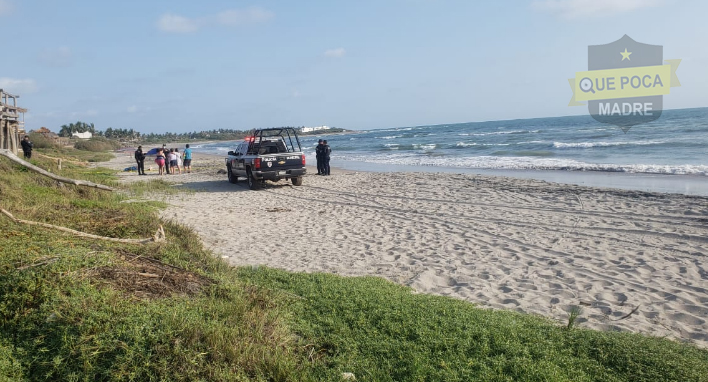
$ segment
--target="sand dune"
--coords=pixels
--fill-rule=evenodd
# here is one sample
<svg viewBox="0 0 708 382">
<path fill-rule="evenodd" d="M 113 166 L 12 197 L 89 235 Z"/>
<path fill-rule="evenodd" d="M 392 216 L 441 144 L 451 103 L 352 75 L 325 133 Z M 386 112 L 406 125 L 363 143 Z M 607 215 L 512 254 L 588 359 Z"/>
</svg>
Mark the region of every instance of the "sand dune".
<svg viewBox="0 0 708 382">
<path fill-rule="evenodd" d="M 264 265 L 295 271 L 334 273 L 344 275 L 376 275 L 412 287 L 418 292 L 452 296 L 490 308 L 515 310 L 547 316 L 563 323 L 574 305 L 583 308 L 579 326 L 604 330 L 626 330 L 691 342 L 708 347 L 708 249 L 708 198 L 593 188 L 498 177 L 446 174 L 334 172 L 332 177 L 307 176 L 302 187 L 294 187 L 282 181 L 257 192 L 249 191 L 245 183 L 229 184 L 225 175 L 216 175 L 216 169 L 223 167 L 221 159 L 195 161 L 196 174 L 161 177 L 200 192 L 175 197 L 161 216 L 190 226 L 200 234 L 205 245 L 234 265 Z M 128 181 L 152 179 L 132 174 L 121 174 Z M 119 157 L 113 164 L 118 169 L 128 161 Z"/>
</svg>

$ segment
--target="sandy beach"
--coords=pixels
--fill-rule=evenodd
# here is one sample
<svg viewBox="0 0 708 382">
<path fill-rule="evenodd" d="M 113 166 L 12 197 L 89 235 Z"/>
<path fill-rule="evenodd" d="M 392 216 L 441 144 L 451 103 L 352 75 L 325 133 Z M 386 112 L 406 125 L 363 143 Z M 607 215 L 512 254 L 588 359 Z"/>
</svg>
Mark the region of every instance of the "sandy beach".
<svg viewBox="0 0 708 382">
<path fill-rule="evenodd" d="M 250 191 L 244 181 L 232 185 L 216 170 L 224 168 L 223 158 L 195 154 L 193 173 L 159 177 L 198 192 L 173 196 L 162 216 L 193 228 L 201 237 L 205 246 L 234 266 L 262 265 L 300 272 L 326 272 L 349 276 L 375 275 L 412 287 L 416 291 L 460 298 L 488 308 L 516 310 L 545 316 L 564 323 L 572 307 L 581 306 L 580 327 L 604 330 L 625 330 L 690 342 L 708 348 L 708 198 L 555 184 L 534 180 L 451 173 L 377 173 L 334 170 L 331 177 L 307 175 L 301 188 L 287 182 L 271 183 L 262 191 Z M 133 165 L 132 158 L 123 154 L 106 165 L 117 170 Z M 133 172 L 119 172 L 123 181 L 148 181 L 159 176 L 139 176 Z"/>
</svg>

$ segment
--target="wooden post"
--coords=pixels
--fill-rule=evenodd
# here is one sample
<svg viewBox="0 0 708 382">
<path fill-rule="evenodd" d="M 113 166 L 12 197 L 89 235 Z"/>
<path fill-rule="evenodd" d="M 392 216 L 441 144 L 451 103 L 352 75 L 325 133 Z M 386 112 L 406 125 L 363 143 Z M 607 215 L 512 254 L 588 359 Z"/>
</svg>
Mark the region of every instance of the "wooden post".
<svg viewBox="0 0 708 382">
<path fill-rule="evenodd" d="M 10 150 L 16 154 L 17 154 L 17 147 L 16 143 L 17 137 L 17 129 L 14 124 L 10 124 L 10 128 L 11 132 L 10 137 L 11 137 L 10 142 Z"/>
<path fill-rule="evenodd" d="M 5 131 L 6 127 L 5 125 L 3 116 L 4 112 L 4 104 L 3 100 L 4 98 L 4 94 L 3 89 L 0 89 L 0 149 L 6 148 L 5 147 Z"/>
<path fill-rule="evenodd" d="M 14 153 L 17 154 L 17 148 L 16 144 L 17 134 L 17 130 L 14 124 L 10 123 L 10 145 L 9 149 Z"/>
<path fill-rule="evenodd" d="M 1 147 L 4 148 L 8 148 L 9 146 L 10 132 L 9 125 L 9 121 L 7 120 L 0 120 L 0 124 L 1 122 L 3 126 L 3 143 Z"/>
<path fill-rule="evenodd" d="M 3 90 L 4 89 L 0 89 L 0 149 L 6 148 L 6 137 L 9 133 L 7 123 L 4 117 L 5 101 L 5 94 Z"/>
</svg>

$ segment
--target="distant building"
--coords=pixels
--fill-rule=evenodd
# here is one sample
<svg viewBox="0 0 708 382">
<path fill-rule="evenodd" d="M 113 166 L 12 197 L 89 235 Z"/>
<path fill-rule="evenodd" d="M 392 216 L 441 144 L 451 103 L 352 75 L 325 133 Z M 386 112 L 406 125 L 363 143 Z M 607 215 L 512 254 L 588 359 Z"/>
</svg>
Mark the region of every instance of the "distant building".
<svg viewBox="0 0 708 382">
<path fill-rule="evenodd" d="M 312 132 L 322 130 L 329 130 L 330 128 L 329 126 L 323 125 L 324 126 L 310 127 L 302 127 L 301 130 L 302 133 Z"/>
<path fill-rule="evenodd" d="M 86 132 L 80 133 L 76 132 L 72 133 L 72 137 L 75 137 L 81 139 L 88 139 L 92 138 L 92 133 L 88 131 Z"/>
</svg>

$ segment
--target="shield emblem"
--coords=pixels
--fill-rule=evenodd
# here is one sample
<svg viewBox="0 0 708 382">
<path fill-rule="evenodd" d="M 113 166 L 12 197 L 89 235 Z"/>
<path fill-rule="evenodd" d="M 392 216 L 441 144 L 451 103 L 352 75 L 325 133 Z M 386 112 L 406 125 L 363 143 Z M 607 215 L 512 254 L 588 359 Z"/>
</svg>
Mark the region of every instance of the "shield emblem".
<svg viewBox="0 0 708 382">
<path fill-rule="evenodd" d="M 663 46 L 646 44 L 637 42 L 625 35 L 617 41 L 603 45 L 593 45 L 588 47 L 588 70 L 598 70 L 615 69 L 661 65 L 663 60 Z M 608 100 L 594 100 L 588 101 L 588 110 L 591 116 L 598 122 L 612 124 L 618 126 L 626 133 L 632 126 L 653 121 L 659 118 L 663 109 L 663 95 L 655 95 L 651 96 L 623 98 Z M 621 108 L 627 105 L 637 105 L 635 104 L 650 105 L 650 113 L 627 113 Z M 602 105 L 606 111 L 608 107 L 623 111 L 620 113 L 613 113 L 609 114 L 600 109 Z"/>
</svg>

